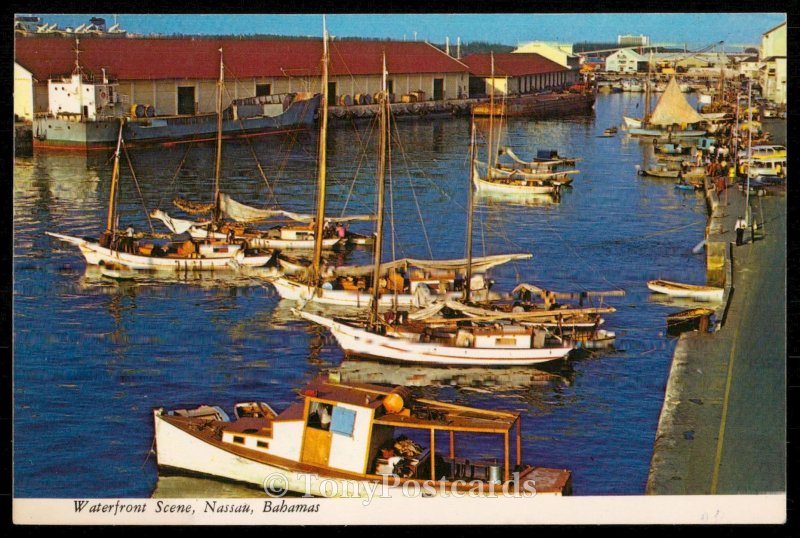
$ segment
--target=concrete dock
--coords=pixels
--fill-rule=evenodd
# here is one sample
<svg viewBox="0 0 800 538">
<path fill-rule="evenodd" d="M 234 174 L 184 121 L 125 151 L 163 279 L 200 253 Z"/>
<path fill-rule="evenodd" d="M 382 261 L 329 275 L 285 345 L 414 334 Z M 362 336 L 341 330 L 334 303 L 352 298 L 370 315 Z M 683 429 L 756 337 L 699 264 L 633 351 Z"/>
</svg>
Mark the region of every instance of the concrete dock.
<svg viewBox="0 0 800 538">
<path fill-rule="evenodd" d="M 709 282 L 724 280 L 726 300 L 717 311 L 717 329 L 711 333 L 684 333 L 676 346 L 657 433 L 646 492 L 660 495 L 781 493 L 786 491 L 786 337 L 786 247 L 787 208 L 785 191 L 770 191 L 761 196 L 751 194 L 750 201 L 753 215 L 759 226 L 753 239 L 750 229 L 745 234 L 745 245 L 735 246 L 734 222 L 745 213 L 745 193 L 732 186 L 723 191 L 713 204 L 715 193 L 708 192 L 710 215 L 707 231 Z"/>
</svg>

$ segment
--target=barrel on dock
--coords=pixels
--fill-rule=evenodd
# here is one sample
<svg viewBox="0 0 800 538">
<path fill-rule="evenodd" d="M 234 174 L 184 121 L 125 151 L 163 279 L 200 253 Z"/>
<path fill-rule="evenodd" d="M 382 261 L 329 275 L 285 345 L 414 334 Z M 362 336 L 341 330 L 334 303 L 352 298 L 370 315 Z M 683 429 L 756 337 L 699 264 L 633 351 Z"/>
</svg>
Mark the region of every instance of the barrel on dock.
<svg viewBox="0 0 800 538">
<path fill-rule="evenodd" d="M 130 113 L 131 117 L 137 118 L 141 118 L 145 117 L 146 113 L 146 105 L 142 104 L 134 104 L 131 106 Z"/>
</svg>

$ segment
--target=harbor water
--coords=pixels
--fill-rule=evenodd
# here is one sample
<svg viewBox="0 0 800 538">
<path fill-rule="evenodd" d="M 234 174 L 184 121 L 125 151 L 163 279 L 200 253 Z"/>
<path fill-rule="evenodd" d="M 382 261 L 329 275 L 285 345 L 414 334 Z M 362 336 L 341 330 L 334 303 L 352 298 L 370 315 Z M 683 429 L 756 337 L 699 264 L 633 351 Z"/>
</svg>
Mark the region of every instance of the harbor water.
<svg viewBox="0 0 800 538">
<path fill-rule="evenodd" d="M 146 275 L 127 282 L 108 279 L 87 266 L 77 249 L 45 235 L 45 231 L 96 238 L 105 226 L 112 164 L 108 154 L 40 153 L 14 160 L 14 495 L 18 497 L 147 497 L 156 494 L 193 497 L 260 494 L 211 481 L 158 476 L 154 454 L 152 408 L 217 404 L 230 411 L 236 401 L 263 400 L 279 411 L 296 400 L 296 390 L 320 372 L 339 368 L 343 380 L 410 385 L 424 396 L 474 406 L 522 412 L 524 462 L 572 470 L 575 495 L 638 495 L 644 492 L 674 341 L 666 336 L 666 315 L 686 307 L 658 302 L 645 286 L 648 279 L 660 278 L 705 283 L 705 254 L 691 251 L 703 239 L 706 211 L 701 195 L 674 188 L 672 180 L 639 177 L 635 169 L 651 160 L 653 146 L 619 135 L 603 139 L 603 130 L 620 123 L 622 115 L 640 115 L 642 95 L 598 95 L 594 115 L 547 121 L 512 120 L 503 126 L 503 143 L 524 159 L 545 148 L 579 158 L 574 184 L 556 201 L 541 199 L 518 200 L 477 196 L 475 214 L 475 255 L 530 251 L 534 258 L 493 269 L 494 290 L 509 291 L 522 281 L 558 291 L 625 289 L 625 296 L 605 299 L 616 310 L 602 326 L 617 333 L 615 348 L 583 355 L 542 375 L 535 370 L 438 369 L 347 361 L 328 333 L 293 316 L 258 269 L 238 274 Z M 394 125 L 391 181 L 388 188 L 385 257 L 458 258 L 465 256 L 470 122 L 468 117 L 399 121 Z M 283 209 L 313 213 L 316 179 L 316 134 L 308 133 L 225 142 L 222 163 L 222 190 L 241 202 L 263 207 L 279 203 Z M 177 195 L 200 202 L 212 201 L 214 144 L 129 150 L 135 181 L 123 156 L 119 208 L 121 225 L 149 231 L 146 211 L 158 208 L 182 217 L 171 201 Z M 375 129 L 367 122 L 331 128 L 328 142 L 329 214 L 374 213 Z M 469 458 L 502 454 L 502 439 L 491 436 L 463 442 L 456 437 L 457 451 Z M 337 254 L 339 261 L 367 262 L 368 251 Z M 478 159 L 486 160 L 485 136 L 479 136 Z M 159 221 L 151 223 L 156 232 L 166 232 Z M 369 222 L 352 228 L 369 233 Z"/>
</svg>

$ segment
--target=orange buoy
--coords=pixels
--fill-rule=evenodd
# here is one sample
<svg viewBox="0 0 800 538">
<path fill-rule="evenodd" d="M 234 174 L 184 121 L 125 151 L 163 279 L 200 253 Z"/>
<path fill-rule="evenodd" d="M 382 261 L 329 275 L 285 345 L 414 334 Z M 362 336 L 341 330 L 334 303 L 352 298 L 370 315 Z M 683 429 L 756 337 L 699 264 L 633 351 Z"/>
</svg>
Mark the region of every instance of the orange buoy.
<svg viewBox="0 0 800 538">
<path fill-rule="evenodd" d="M 406 405 L 410 404 L 411 400 L 411 391 L 405 387 L 400 386 L 395 388 L 387 395 L 385 397 L 383 401 L 383 405 L 387 413 L 392 414 L 400 413 Z"/>
</svg>

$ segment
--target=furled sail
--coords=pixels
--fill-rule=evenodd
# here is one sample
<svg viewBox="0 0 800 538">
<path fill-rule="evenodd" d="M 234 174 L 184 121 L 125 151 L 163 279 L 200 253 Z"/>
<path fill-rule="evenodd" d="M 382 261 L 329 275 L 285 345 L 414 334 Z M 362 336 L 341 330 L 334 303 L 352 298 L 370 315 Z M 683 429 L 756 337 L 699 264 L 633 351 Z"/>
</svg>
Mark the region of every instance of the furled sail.
<svg viewBox="0 0 800 538">
<path fill-rule="evenodd" d="M 670 81 L 664 93 L 658 102 L 650 118 L 649 123 L 653 125 L 666 126 L 677 124 L 693 124 L 703 121 L 703 117 L 689 104 L 681 91 L 676 79 L 673 77 Z"/>
<path fill-rule="evenodd" d="M 427 260 L 404 258 L 381 264 L 381 273 L 384 274 L 392 269 L 413 267 L 425 270 L 465 271 L 468 263 L 468 259 L 434 260 Z M 532 258 L 532 254 L 504 254 L 481 257 L 473 257 L 472 266 L 473 271 L 484 272 L 492 267 L 513 261 Z M 332 273 L 337 276 L 361 276 L 371 274 L 374 269 L 374 265 L 363 265 L 361 266 L 344 266 L 331 268 Z"/>
<path fill-rule="evenodd" d="M 255 222 L 277 217 L 285 217 L 296 221 L 309 223 L 315 219 L 315 216 L 310 214 L 303 214 L 281 210 L 261 209 L 246 205 L 235 200 L 225 193 L 220 193 L 220 208 L 222 213 L 232 220 L 239 222 Z M 332 220 L 340 222 L 373 220 L 374 217 L 367 215 L 351 215 L 353 216 L 333 217 L 326 217 L 326 220 Z"/>
<path fill-rule="evenodd" d="M 214 209 L 214 203 L 198 203 L 183 199 L 179 197 L 175 197 L 173 200 L 174 205 L 185 212 L 191 214 L 211 213 Z"/>
<path fill-rule="evenodd" d="M 208 221 L 202 222 L 198 222 L 170 217 L 168 214 L 158 209 L 154 209 L 150 214 L 150 216 L 163 222 L 167 228 L 169 228 L 173 233 L 178 234 L 184 233 L 194 226 L 198 226 L 200 227 L 208 224 Z"/>
</svg>

